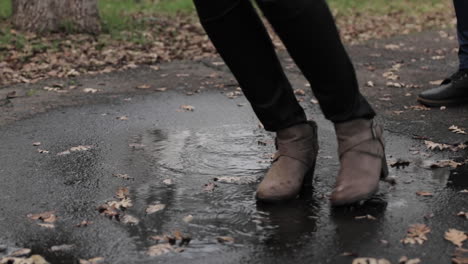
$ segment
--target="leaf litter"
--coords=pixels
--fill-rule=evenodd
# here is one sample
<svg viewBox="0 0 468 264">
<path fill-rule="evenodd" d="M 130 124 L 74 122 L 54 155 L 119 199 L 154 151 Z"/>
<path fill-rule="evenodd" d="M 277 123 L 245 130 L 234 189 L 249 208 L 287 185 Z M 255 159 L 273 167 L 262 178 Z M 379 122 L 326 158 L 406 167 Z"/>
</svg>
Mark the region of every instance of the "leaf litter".
<svg viewBox="0 0 468 264">
<path fill-rule="evenodd" d="M 452 243 L 458 247 L 460 247 L 460 249 L 463 245 L 463 242 L 468 239 L 468 237 L 466 233 L 462 231 L 455 229 L 449 229 L 449 230 L 445 232 L 444 238 Z"/>
<path fill-rule="evenodd" d="M 428 234 L 429 234 L 431 230 L 430 229 L 427 225 L 423 224 L 414 224 L 409 227 L 406 237 L 400 241 L 404 244 L 422 244 L 426 241 L 428 240 L 427 235 Z"/>
</svg>

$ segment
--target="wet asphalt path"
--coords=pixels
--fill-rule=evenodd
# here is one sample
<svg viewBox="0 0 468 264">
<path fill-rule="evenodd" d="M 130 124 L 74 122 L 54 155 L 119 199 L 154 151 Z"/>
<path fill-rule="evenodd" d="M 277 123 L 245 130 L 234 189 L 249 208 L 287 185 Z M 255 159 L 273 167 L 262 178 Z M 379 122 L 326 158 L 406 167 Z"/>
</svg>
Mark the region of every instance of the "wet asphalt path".
<svg viewBox="0 0 468 264">
<path fill-rule="evenodd" d="M 30 248 L 53 263 L 76 263 L 79 258 L 105 257 L 105 263 L 351 263 L 354 256 L 341 256 L 345 252 L 364 257 L 385 258 L 397 264 L 399 257 L 421 258 L 422 263 L 448 263 L 455 247 L 443 239 L 444 232 L 451 227 L 467 231 L 467 221 L 455 215 L 460 211 L 468 211 L 467 194 L 459 191 L 468 188 L 468 171 L 464 168 L 453 170 L 445 169 L 431 170 L 423 168 L 427 160 L 463 157 L 463 153 L 434 153 L 426 150 L 421 140 L 390 131 L 400 123 L 385 119 L 389 159 L 401 158 L 411 161 L 408 167 L 390 170 L 398 183 L 393 186 L 383 182 L 378 198 L 360 207 L 331 209 L 326 197 L 331 190 L 338 167 L 335 150 L 336 144 L 332 126 L 321 115 L 318 106 L 309 104 L 307 113 L 319 122 L 320 152 L 313 190 L 307 190 L 297 201 L 275 206 L 256 204 L 254 197 L 255 188 L 268 166 L 268 159 L 274 150 L 272 136 L 259 129 L 258 122 L 248 106 L 239 107 L 237 103 L 246 103 L 244 97 L 229 99 L 218 91 L 209 91 L 191 96 L 182 96 L 178 90 L 144 96 L 119 95 L 109 97 L 105 103 L 59 109 L 0 127 L 0 244 L 8 247 L 5 254 L 21 247 Z M 134 225 L 124 224 L 100 215 L 96 208 L 113 198 L 116 190 L 124 186 L 129 188 L 133 205 L 125 212 L 138 218 L 140 223 Z M 151 257 L 145 254 L 149 247 L 157 243 L 149 237 L 169 233 L 176 230 L 191 236 L 192 240 L 183 252 Z M 424 245 L 402 245 L 409 224 L 426 223 L 432 230 Z M 31 213 L 38 213 L 54 210 L 58 218 L 54 229 L 44 228 L 25 216 Z M 167 208 L 148 216 L 144 210 L 153 203 L 164 203 Z M 56 154 L 80 145 L 93 146 L 90 150 L 61 155 Z M 75 246 L 69 250 L 51 252 L 50 247 L 63 244 Z M 213 180 L 225 176 L 237 177 L 243 180 L 230 183 Z M 218 243 L 218 236 L 228 236 L 234 238 L 234 243 Z M 194 112 L 179 111 L 179 107 L 186 104 L 194 106 Z M 432 192 L 434 197 L 416 196 L 417 191 Z M 83 220 L 93 221 L 88 227 L 75 227 Z M 112 174 L 128 174 L 132 179 L 128 180 L 117 178 Z M 371 214 L 376 220 L 354 218 Z M 192 221 L 183 221 L 189 215 L 193 216 Z M 41 146 L 32 146 L 33 142 L 41 142 Z M 39 153 L 38 148 L 50 153 Z M 123 116 L 129 120 L 118 120 Z"/>
</svg>

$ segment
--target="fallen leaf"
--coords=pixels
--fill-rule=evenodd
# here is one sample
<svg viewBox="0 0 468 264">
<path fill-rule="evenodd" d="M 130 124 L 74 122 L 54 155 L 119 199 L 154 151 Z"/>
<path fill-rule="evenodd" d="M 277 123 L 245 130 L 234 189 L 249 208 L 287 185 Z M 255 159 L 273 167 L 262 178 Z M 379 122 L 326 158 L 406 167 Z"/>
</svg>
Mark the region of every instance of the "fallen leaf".
<svg viewBox="0 0 468 264">
<path fill-rule="evenodd" d="M 194 111 L 195 109 L 193 106 L 189 105 L 181 105 L 180 108 L 185 111 Z"/>
<path fill-rule="evenodd" d="M 192 215 L 187 215 L 189 216 L 185 216 L 183 219 L 183 221 L 187 223 L 191 222 L 194 218 Z"/>
<path fill-rule="evenodd" d="M 38 226 L 45 228 L 52 229 L 56 228 L 55 227 L 55 225 L 54 224 L 46 223 L 38 223 Z"/>
<path fill-rule="evenodd" d="M 429 84 L 432 85 L 438 86 L 442 84 L 443 80 L 436 80 L 434 81 L 430 81 Z"/>
<path fill-rule="evenodd" d="M 68 150 L 71 152 L 87 151 L 93 148 L 93 146 L 89 145 L 81 145 L 79 146 L 73 147 Z"/>
<path fill-rule="evenodd" d="M 353 260 L 352 264 L 391 264 L 391 262 L 385 259 L 381 258 L 382 259 L 370 258 L 357 258 Z"/>
<path fill-rule="evenodd" d="M 147 207 L 146 212 L 148 215 L 151 214 L 155 213 L 162 210 L 166 208 L 166 206 L 167 205 L 163 204 L 157 203 L 159 204 L 154 204 Z"/>
<path fill-rule="evenodd" d="M 163 180 L 163 183 L 166 185 L 172 185 L 173 183 L 174 182 L 170 179 L 167 179 Z"/>
<path fill-rule="evenodd" d="M 305 93 L 304 89 L 295 89 L 294 92 L 294 94 L 301 96 L 305 96 L 306 95 L 306 91 Z"/>
<path fill-rule="evenodd" d="M 92 224 L 93 224 L 93 222 L 86 220 L 81 221 L 78 225 L 77 223 L 76 227 L 86 227 Z"/>
<path fill-rule="evenodd" d="M 410 106 L 409 109 L 417 111 L 429 111 L 432 109 L 423 105 L 413 105 L 415 106 Z"/>
<path fill-rule="evenodd" d="M 31 249 L 25 248 L 21 248 L 23 249 L 19 249 L 13 252 L 8 256 L 12 257 L 25 257 L 31 254 Z"/>
<path fill-rule="evenodd" d="M 163 244 L 159 244 L 152 246 L 148 249 L 147 254 L 150 256 L 158 256 L 169 253 L 174 251 L 174 250 L 173 246 L 167 243 Z"/>
<path fill-rule="evenodd" d="M 409 259 L 408 257 L 404 256 L 400 258 L 398 263 L 401 264 L 417 264 L 421 263 L 421 260 L 419 258 L 413 259 Z"/>
<path fill-rule="evenodd" d="M 128 120 L 129 119 L 128 116 L 120 116 L 115 119 L 119 120 Z"/>
<path fill-rule="evenodd" d="M 152 87 L 150 85 L 144 84 L 142 85 L 140 85 L 135 88 L 137 89 L 149 89 Z"/>
<path fill-rule="evenodd" d="M 404 244 L 422 244 L 428 239 L 426 235 L 431 231 L 429 227 L 427 225 L 423 224 L 414 224 L 409 227 L 406 237 L 400 241 Z"/>
<path fill-rule="evenodd" d="M 311 99 L 310 102 L 314 104 L 319 104 L 318 100 L 314 99 Z"/>
<path fill-rule="evenodd" d="M 168 89 L 165 87 L 161 87 L 163 88 L 156 88 L 155 91 L 162 92 L 166 91 Z"/>
<path fill-rule="evenodd" d="M 468 189 L 463 189 L 465 190 L 461 190 L 460 193 L 468 193 Z"/>
<path fill-rule="evenodd" d="M 383 47 L 386 49 L 391 50 L 396 50 L 400 49 L 400 46 L 396 44 L 387 44 Z"/>
<path fill-rule="evenodd" d="M 104 260 L 104 258 L 102 257 L 94 257 L 96 258 L 87 259 L 89 260 L 81 259 L 79 260 L 79 264 L 99 264 L 103 262 Z"/>
<path fill-rule="evenodd" d="M 214 190 L 216 188 L 214 187 L 218 187 L 213 183 L 207 183 L 209 184 L 205 184 L 203 190 L 203 191 L 208 192 L 210 192 Z"/>
<path fill-rule="evenodd" d="M 218 238 L 217 236 L 217 241 L 220 243 L 234 243 L 234 238 L 233 238 L 229 236 L 219 236 Z"/>
<path fill-rule="evenodd" d="M 463 242 L 468 238 L 465 232 L 457 230 L 458 229 L 449 229 L 449 230 L 445 232 L 444 238 L 449 241 L 453 243 L 455 245 L 459 247 L 461 247 L 463 246 Z"/>
<path fill-rule="evenodd" d="M 50 152 L 48 150 L 38 149 L 37 150 L 38 152 L 42 154 L 47 154 Z"/>
<path fill-rule="evenodd" d="M 113 208 L 115 209 L 122 210 L 123 210 L 127 209 L 133 206 L 131 199 L 127 198 L 126 198 L 119 201 L 111 201 L 106 204 Z"/>
<path fill-rule="evenodd" d="M 415 193 L 419 196 L 428 197 L 432 197 L 433 195 L 432 193 L 423 191 L 419 191 Z"/>
<path fill-rule="evenodd" d="M 60 245 L 52 246 L 50 250 L 50 251 L 54 252 L 63 251 L 69 251 L 73 249 L 74 249 L 75 245 L 69 244 L 63 244 L 65 245 Z"/>
<path fill-rule="evenodd" d="M 375 85 L 373 81 L 367 81 L 366 84 L 367 87 L 374 87 Z"/>
<path fill-rule="evenodd" d="M 3 264 L 49 264 L 42 256 L 38 255 L 32 255 L 31 257 L 27 258 L 10 257 L 0 258 L 0 263 Z"/>
<path fill-rule="evenodd" d="M 41 142 L 35 142 L 31 144 L 34 146 L 40 146 L 41 144 Z"/>
<path fill-rule="evenodd" d="M 136 225 L 140 222 L 139 219 L 131 215 L 126 214 L 125 216 L 124 214 L 124 216 L 120 218 L 120 222 L 122 222 L 124 224 L 132 225 Z"/>
<path fill-rule="evenodd" d="M 462 129 L 457 126 L 453 125 L 449 127 L 449 130 L 454 133 L 458 134 L 462 134 L 466 135 L 467 133 Z"/>
<path fill-rule="evenodd" d="M 55 211 L 47 211 L 49 212 L 45 212 L 37 214 L 28 214 L 27 217 L 33 220 L 39 220 L 46 223 L 54 223 L 57 219 L 56 214 L 55 216 Z"/>
<path fill-rule="evenodd" d="M 87 88 L 83 89 L 83 92 L 88 93 L 89 93 L 93 94 L 98 92 L 98 90 L 93 88 Z"/>
<path fill-rule="evenodd" d="M 354 219 L 361 220 L 361 219 L 376 220 L 376 218 L 371 215 L 367 214 L 369 215 L 359 216 L 354 217 Z"/>
<path fill-rule="evenodd" d="M 456 162 L 452 160 L 439 160 L 441 161 L 437 161 L 431 164 L 430 163 L 430 168 L 443 168 L 447 167 L 456 168 L 460 166 L 464 165 L 464 162 Z"/>
<path fill-rule="evenodd" d="M 120 187 L 116 192 L 116 193 L 115 197 L 119 199 L 124 199 L 128 197 L 129 193 L 129 189 L 125 187 Z"/>
</svg>

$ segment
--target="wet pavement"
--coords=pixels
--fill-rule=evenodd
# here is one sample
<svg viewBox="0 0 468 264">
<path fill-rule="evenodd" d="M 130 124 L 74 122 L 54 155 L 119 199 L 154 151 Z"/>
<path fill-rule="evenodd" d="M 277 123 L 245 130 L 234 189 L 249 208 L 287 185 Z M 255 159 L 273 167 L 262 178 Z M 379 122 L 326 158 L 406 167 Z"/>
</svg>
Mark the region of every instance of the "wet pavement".
<svg viewBox="0 0 468 264">
<path fill-rule="evenodd" d="M 366 92 L 382 114 L 379 118 L 386 128 L 387 151 L 389 161 L 400 159 L 411 162 L 408 166 L 391 168 L 390 173 L 396 180 L 396 184 L 381 183 L 380 194 L 361 206 L 332 209 L 327 198 L 338 170 L 335 135 L 331 124 L 323 118 L 317 105 L 310 103 L 310 92 L 303 99 L 307 114 L 319 123 L 320 153 L 314 179 L 314 188 L 305 190 L 297 200 L 277 205 L 257 204 L 254 197 L 256 186 L 269 165 L 270 157 L 274 152 L 273 135 L 263 131 L 243 96 L 230 100 L 221 89 L 207 89 L 187 97 L 184 88 L 143 94 L 125 93 L 95 95 L 90 104 L 53 109 L 0 127 L 0 246 L 0 258 L 19 248 L 29 248 L 52 263 L 78 263 L 78 259 L 103 257 L 106 263 L 351 263 L 355 256 L 385 258 L 396 264 L 402 256 L 421 259 L 423 263 L 451 263 L 450 257 L 456 247 L 443 239 L 444 232 L 450 228 L 468 231 L 467 220 L 456 215 L 461 211 L 468 211 L 467 194 L 461 191 L 468 189 L 468 167 L 427 169 L 428 162 L 449 159 L 466 160 L 466 151 L 427 151 L 423 138 L 450 143 L 467 141 L 467 136 L 452 134 L 447 128 L 452 122 L 466 128 L 466 107 L 436 111 L 391 115 L 390 111 L 403 108 L 404 101 L 377 100 L 384 92 L 406 101 L 403 91 L 370 91 L 367 87 Z M 97 207 L 114 199 L 118 187 L 127 187 L 133 205 L 123 212 L 140 220 L 135 224 L 126 224 L 99 214 Z M 169 234 L 178 231 L 191 237 L 191 242 L 180 251 L 153 257 L 147 254 L 148 249 L 157 243 L 152 236 Z M 405 245 L 401 243 L 410 225 L 422 222 L 432 229 L 423 245 Z M 29 219 L 26 215 L 54 211 L 58 218 L 54 223 L 55 227 L 39 226 L 37 221 Z M 372 78 L 362 72 L 368 53 L 363 53 L 357 63 L 361 81 Z M 145 213 L 148 206 L 159 203 L 165 205 L 164 209 L 152 214 Z M 305 82 L 291 68 L 289 72 L 294 84 Z M 89 150 L 63 152 L 77 146 L 89 146 Z M 73 245 L 71 249 L 53 251 L 52 246 Z M 180 110 L 181 105 L 194 105 L 195 111 Z M 430 197 L 415 195 L 421 191 L 432 193 Z M 76 227 L 84 220 L 93 222 L 84 227 Z M 234 240 L 223 242 L 218 241 L 225 236 Z M 130 179 L 118 178 L 118 174 L 127 174 Z M 357 47 L 350 52 L 355 53 L 367 47 Z M 41 142 L 41 146 L 33 146 L 33 142 Z M 359 218 L 369 215 L 376 219 Z M 396 62 L 392 58 L 386 66 Z M 49 151 L 41 153 L 37 149 Z"/>
</svg>

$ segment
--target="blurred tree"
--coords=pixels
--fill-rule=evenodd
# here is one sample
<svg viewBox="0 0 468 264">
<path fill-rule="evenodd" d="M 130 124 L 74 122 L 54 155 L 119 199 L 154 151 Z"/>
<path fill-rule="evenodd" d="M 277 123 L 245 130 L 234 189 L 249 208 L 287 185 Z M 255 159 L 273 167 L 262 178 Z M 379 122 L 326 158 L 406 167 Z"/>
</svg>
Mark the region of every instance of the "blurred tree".
<svg viewBox="0 0 468 264">
<path fill-rule="evenodd" d="M 39 33 L 64 31 L 71 32 L 81 32 L 95 34 L 99 33 L 101 29 L 100 18 L 98 9 L 97 0 L 12 0 L 13 13 L 13 17 L 12 21 L 16 28 L 23 30 L 31 31 Z"/>
</svg>

